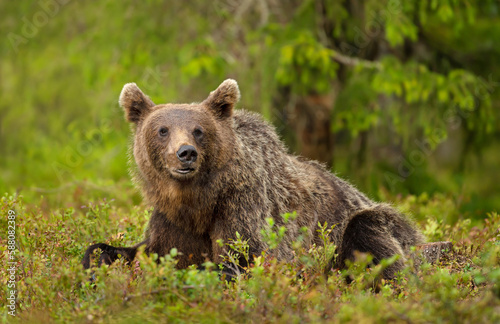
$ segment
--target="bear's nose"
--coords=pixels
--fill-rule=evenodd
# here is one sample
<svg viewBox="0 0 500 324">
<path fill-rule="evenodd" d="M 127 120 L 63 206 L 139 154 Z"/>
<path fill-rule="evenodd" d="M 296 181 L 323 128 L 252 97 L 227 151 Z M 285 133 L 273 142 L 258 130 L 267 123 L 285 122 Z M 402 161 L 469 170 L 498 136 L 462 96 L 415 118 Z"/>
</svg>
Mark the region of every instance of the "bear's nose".
<svg viewBox="0 0 500 324">
<path fill-rule="evenodd" d="M 180 147 L 180 148 L 176 153 L 179 160 L 184 163 L 192 163 L 196 161 L 198 153 L 197 152 L 194 146 L 190 145 L 184 145 Z"/>
</svg>

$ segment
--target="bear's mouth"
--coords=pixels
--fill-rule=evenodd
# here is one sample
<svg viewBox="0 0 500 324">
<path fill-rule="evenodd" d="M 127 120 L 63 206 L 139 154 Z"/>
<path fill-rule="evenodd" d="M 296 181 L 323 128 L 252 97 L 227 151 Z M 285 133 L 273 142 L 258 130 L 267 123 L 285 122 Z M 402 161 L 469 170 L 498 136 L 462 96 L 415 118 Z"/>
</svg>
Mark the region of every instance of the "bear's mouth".
<svg viewBox="0 0 500 324">
<path fill-rule="evenodd" d="M 177 173 L 182 174 L 188 174 L 194 171 L 196 169 L 192 168 L 183 168 L 175 170 Z"/>
</svg>

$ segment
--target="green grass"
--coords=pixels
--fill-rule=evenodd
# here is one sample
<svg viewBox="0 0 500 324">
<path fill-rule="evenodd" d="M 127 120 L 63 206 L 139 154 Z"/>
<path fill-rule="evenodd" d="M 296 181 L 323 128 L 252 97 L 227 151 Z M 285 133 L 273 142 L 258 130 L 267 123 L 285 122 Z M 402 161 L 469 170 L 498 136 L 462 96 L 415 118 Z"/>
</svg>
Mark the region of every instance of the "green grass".
<svg viewBox="0 0 500 324">
<path fill-rule="evenodd" d="M 296 258 L 290 263 L 280 262 L 266 254 L 257 258 L 255 264 L 244 272 L 236 282 L 228 284 L 220 280 L 215 271 L 175 270 L 174 250 L 159 263 L 143 254 L 129 266 L 121 262 L 95 269 L 95 283 L 88 282 L 89 274 L 82 269 L 80 261 L 86 248 L 93 242 L 104 242 L 119 246 L 129 246 L 141 240 L 152 209 L 142 204 L 132 206 L 137 195 L 132 188 L 118 184 L 105 195 L 100 191 L 78 186 L 58 194 L 68 207 L 58 208 L 46 198 L 29 203 L 18 197 L 6 195 L 1 199 L 0 250 L 4 265 L 8 261 L 6 229 L 9 209 L 16 211 L 16 227 L 17 305 L 15 318 L 9 315 L 6 303 L 8 276 L 2 274 L 0 296 L 2 303 L 0 317 L 3 321 L 24 323 L 39 322 L 123 322 L 127 323 L 168 322 L 202 323 L 277 322 L 295 323 L 346 322 L 363 323 L 410 322 L 414 323 L 447 322 L 493 323 L 500 321 L 500 235 L 500 215 L 493 213 L 486 215 L 484 220 L 473 224 L 454 210 L 453 201 L 443 196 L 393 197 L 403 211 L 411 211 L 429 240 L 451 240 L 454 244 L 454 250 L 437 264 L 423 264 L 416 272 L 411 264 L 392 281 L 378 280 L 376 275 L 393 260 L 388 260 L 370 270 L 365 270 L 371 259 L 368 255 L 358 255 L 358 262 L 341 272 L 334 269 L 326 279 L 320 269 L 332 252 L 331 245 L 306 249 L 296 246 Z M 441 220 L 444 212 L 460 220 L 451 225 Z M 238 240 L 232 244 L 239 252 L 244 252 L 244 242 Z M 279 228 L 275 235 L 267 233 L 270 240 L 279 240 Z M 118 198 L 93 199 L 99 195 Z M 354 280 L 347 285 L 345 275 Z"/>
</svg>

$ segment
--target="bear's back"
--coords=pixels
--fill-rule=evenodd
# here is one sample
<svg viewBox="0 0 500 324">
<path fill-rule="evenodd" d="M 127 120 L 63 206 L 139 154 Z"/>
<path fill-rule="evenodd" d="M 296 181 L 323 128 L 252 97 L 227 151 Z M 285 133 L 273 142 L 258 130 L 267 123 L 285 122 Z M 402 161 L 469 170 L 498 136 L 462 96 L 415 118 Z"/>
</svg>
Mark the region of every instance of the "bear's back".
<svg viewBox="0 0 500 324">
<path fill-rule="evenodd" d="M 258 148 L 263 145 L 267 145 L 269 149 L 274 155 L 279 154 L 287 154 L 287 150 L 282 143 L 277 134 L 274 127 L 262 118 L 259 114 L 242 109 L 234 110 L 233 119 L 233 126 L 237 139 L 241 141 L 241 144 L 248 148 Z"/>
<path fill-rule="evenodd" d="M 331 224 L 340 222 L 352 212 L 374 205 L 372 201 L 350 184 L 331 173 L 322 164 L 289 153 L 276 132 L 274 127 L 264 120 L 260 115 L 240 109 L 234 111 L 233 124 L 237 140 L 236 146 L 238 153 L 238 175 L 256 190 L 259 188 L 266 201 L 271 202 L 273 206 L 268 207 L 275 219 L 281 214 L 294 211 L 308 215 L 309 222 L 326 221 Z"/>
</svg>

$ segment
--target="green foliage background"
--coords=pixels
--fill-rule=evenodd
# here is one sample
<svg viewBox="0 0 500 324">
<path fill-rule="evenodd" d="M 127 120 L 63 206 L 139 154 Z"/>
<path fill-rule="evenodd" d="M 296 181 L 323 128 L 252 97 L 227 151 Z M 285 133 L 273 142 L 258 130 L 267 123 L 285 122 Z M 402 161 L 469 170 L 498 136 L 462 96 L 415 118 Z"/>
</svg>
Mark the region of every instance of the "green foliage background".
<svg viewBox="0 0 500 324">
<path fill-rule="evenodd" d="M 218 0 L 213 2 L 139 1 L 47 1 L 3 1 L 0 5 L 4 18 L 0 23 L 0 30 L 5 37 L 0 46 L 0 142 L 0 192 L 21 192 L 32 199 L 44 194 L 49 201 L 64 204 L 64 194 L 80 186 L 105 191 L 117 184 L 129 186 L 126 163 L 129 131 L 116 100 L 123 84 L 134 81 L 158 103 L 200 101 L 225 78 L 232 77 L 239 82 L 242 93 L 241 107 L 259 112 L 276 124 L 293 151 L 300 153 L 302 149 L 285 133 L 290 131 L 283 102 L 274 99 L 286 89 L 288 103 L 297 98 L 334 93 L 329 121 L 336 140 L 329 154 L 334 157 L 333 170 L 353 181 L 375 198 L 381 198 L 381 189 L 396 194 L 446 193 L 457 198 L 458 209 L 476 214 L 497 208 L 500 195 L 497 167 L 500 158 L 498 141 L 500 128 L 498 120 L 500 69 L 496 63 L 500 50 L 499 4 L 495 1 L 256 1 Z"/>
<path fill-rule="evenodd" d="M 351 0 L 293 0 L 137 1 L 43 0 L 39 1 L 0 1 L 0 33 L 4 36 L 0 44 L 0 224 L 0 260 L 7 261 L 7 210 L 16 210 L 16 253 L 19 322 L 153 322 L 166 319 L 177 322 L 428 322 L 432 321 L 499 322 L 499 217 L 497 213 L 500 200 L 500 66 L 500 4 L 493 0 Z M 143 256 L 131 268 L 122 264 L 96 269 L 96 282 L 91 285 L 79 262 L 88 244 L 98 241 L 127 247 L 141 240 L 151 210 L 131 183 L 127 170 L 130 129 L 117 102 L 123 84 L 135 81 L 156 103 L 201 101 L 226 78 L 237 79 L 242 95 L 240 107 L 259 112 L 275 125 L 292 152 L 308 153 L 303 139 L 325 125 L 332 140 L 327 147 L 311 147 L 320 151 L 335 172 L 378 200 L 390 201 L 417 219 L 428 241 L 451 240 L 455 246 L 450 256 L 438 264 L 424 266 L 417 272 L 410 266 L 393 281 L 378 283 L 373 278 L 390 260 L 371 271 L 364 271 L 370 257 L 363 256 L 344 273 L 333 271 L 327 279 L 317 272 L 330 250 L 320 247 L 297 251 L 296 261 L 286 263 L 264 256 L 234 284 L 225 286 L 213 271 L 177 270 L 170 255 L 159 264 Z M 7 314 L 7 276 L 2 269 L 0 297 L 1 321 L 12 321 Z M 304 134 L 292 120 L 296 119 L 312 121 Z M 354 279 L 350 285 L 344 281 L 346 274 Z M 268 236 L 279 240 L 279 232 Z"/>
</svg>

